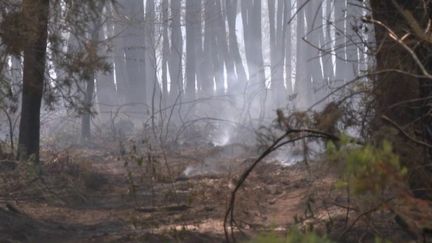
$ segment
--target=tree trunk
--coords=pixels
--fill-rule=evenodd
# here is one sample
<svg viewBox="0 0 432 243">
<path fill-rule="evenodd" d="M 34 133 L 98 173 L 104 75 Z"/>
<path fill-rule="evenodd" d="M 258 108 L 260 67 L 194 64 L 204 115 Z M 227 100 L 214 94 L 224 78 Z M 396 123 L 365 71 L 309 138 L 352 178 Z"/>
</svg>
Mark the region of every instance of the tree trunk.
<svg viewBox="0 0 432 243">
<path fill-rule="evenodd" d="M 24 21 L 32 31 L 28 37 L 24 52 L 23 88 L 19 139 L 18 156 L 20 160 L 24 160 L 28 159 L 32 156 L 35 161 L 39 161 L 40 131 L 40 111 L 43 92 L 45 73 L 46 53 L 48 29 L 49 7 L 49 0 L 23 0 L 22 6 L 22 10 Z"/>
<path fill-rule="evenodd" d="M 286 60 L 285 63 L 285 74 L 287 95 L 291 95 L 293 91 L 292 82 L 292 61 L 293 57 L 292 50 L 293 45 L 292 42 L 292 34 L 291 23 L 287 23 L 290 21 L 291 17 L 291 8 L 292 10 L 291 4 L 291 0 L 285 0 L 284 18 L 283 23 L 284 23 L 285 45 L 285 51 L 284 55 Z"/>
<path fill-rule="evenodd" d="M 347 7 L 347 0 L 334 0 L 335 28 L 336 26 L 335 39 L 336 45 L 335 50 L 336 58 L 337 56 L 336 63 L 336 79 L 334 85 L 337 87 L 342 85 L 352 77 L 351 67 L 347 59 L 347 34 L 346 30 L 347 26 L 347 13 L 346 15 Z"/>
<path fill-rule="evenodd" d="M 163 40 L 162 47 L 162 75 L 161 79 L 162 83 L 162 92 L 163 98 L 165 101 L 168 97 L 168 61 L 170 49 L 169 42 L 168 26 L 169 18 L 169 1 L 167 0 L 163 0 L 161 6 L 162 14 L 161 12 L 162 26 L 162 36 Z"/>
<path fill-rule="evenodd" d="M 156 18 L 155 13 L 155 0 L 147 0 L 146 5 L 144 25 L 145 23 L 145 42 L 144 46 L 145 52 L 145 61 L 144 59 L 145 67 L 145 80 L 147 92 L 147 104 L 151 104 L 152 114 L 157 105 L 160 105 L 162 92 L 156 74 L 158 69 L 156 57 L 155 29 Z"/>
<path fill-rule="evenodd" d="M 124 104 L 129 102 L 128 94 L 129 86 L 128 77 L 126 69 L 126 60 L 125 56 L 126 42 L 124 35 L 124 27 L 122 23 L 118 21 L 113 21 L 113 32 L 112 36 L 116 36 L 116 38 L 113 38 L 113 60 L 114 64 L 113 69 L 113 75 L 116 81 L 116 89 L 119 105 Z M 112 5 L 110 10 L 112 11 L 113 18 L 126 13 L 123 13 L 125 8 L 115 8 Z M 120 6 L 123 6 L 124 3 L 120 2 Z"/>
<path fill-rule="evenodd" d="M 333 54 L 334 51 L 333 46 L 334 41 L 333 36 L 333 28 L 331 23 L 335 22 L 334 21 L 334 9 L 333 0 L 325 0 L 322 5 L 325 6 L 324 20 L 324 24 L 323 37 L 321 45 L 327 52 L 323 57 L 323 64 L 324 78 L 329 89 L 330 82 L 334 80 L 334 75 Z"/>
<path fill-rule="evenodd" d="M 185 18 L 186 24 L 186 68 L 185 72 L 186 93 L 186 97 L 191 100 L 195 99 L 196 90 L 197 72 L 197 59 L 199 52 L 198 48 L 201 44 L 201 1 L 191 0 L 186 0 L 186 14 Z"/>
<path fill-rule="evenodd" d="M 248 94 L 249 95 L 248 100 L 251 104 L 257 101 L 259 108 L 257 113 L 260 121 L 262 121 L 265 116 L 266 93 L 264 63 L 262 49 L 262 39 L 261 16 L 261 0 L 252 0 L 248 1 L 241 1 L 241 8 L 244 32 L 245 50 L 249 73 Z M 258 98 L 255 101 L 254 98 Z"/>
<path fill-rule="evenodd" d="M 126 108 L 126 112 L 130 112 L 135 114 L 139 113 L 143 114 L 148 111 L 148 107 L 150 98 L 148 97 L 149 91 L 152 87 L 146 79 L 146 55 L 145 42 L 146 44 L 145 31 L 141 25 L 137 25 L 137 23 L 144 23 L 144 4 L 142 0 L 128 0 L 122 2 L 120 6 L 124 7 L 120 10 L 130 19 L 130 21 L 123 32 L 122 37 L 124 43 L 125 75 L 127 78 L 127 91 L 125 94 L 125 101 L 130 104 Z"/>
<path fill-rule="evenodd" d="M 306 42 L 302 39 L 305 37 L 306 31 L 305 13 L 304 9 L 299 11 L 296 17 L 297 19 L 297 51 L 295 91 L 297 95 L 296 105 L 298 109 L 303 110 L 308 108 L 311 102 L 310 101 L 310 79 L 308 79 L 307 68 L 307 62 L 308 50 Z M 298 4 L 298 8 L 302 6 L 305 0 L 299 0 L 297 4 Z"/>
<path fill-rule="evenodd" d="M 247 80 L 247 78 L 245 70 L 240 53 L 238 43 L 237 37 L 236 28 L 237 8 L 238 2 L 237 0 L 226 0 L 226 8 L 228 24 L 229 44 L 229 49 L 230 53 L 234 60 L 237 78 L 236 82 L 240 85 L 235 85 L 235 88 L 230 88 L 230 90 L 238 88 L 240 90 L 235 90 L 235 92 L 243 91 L 244 88 L 243 85 Z"/>
<path fill-rule="evenodd" d="M 320 39 L 322 35 L 321 21 L 322 17 L 322 1 L 312 1 L 308 3 L 307 10 L 307 39 L 308 43 L 306 44 L 308 56 L 307 55 L 308 64 L 308 80 L 310 80 L 311 88 L 309 99 L 311 100 L 311 104 L 316 102 L 318 100 L 324 95 L 322 91 L 323 83 L 323 76 L 322 71 L 320 51 L 316 48 L 320 46 Z"/>
<path fill-rule="evenodd" d="M 285 34 L 287 25 L 284 21 L 285 9 L 286 8 L 284 0 L 280 0 L 276 1 L 272 0 L 268 0 L 268 4 L 270 29 L 270 48 L 271 70 L 271 88 L 273 96 L 273 102 L 276 107 L 280 107 L 286 105 L 287 97 L 285 89 L 284 78 L 285 56 Z M 290 62 L 290 59 L 286 60 Z"/>
<path fill-rule="evenodd" d="M 383 128 L 382 116 L 387 116 L 404 129 L 404 131 L 419 140 L 432 145 L 430 125 L 432 122 L 428 115 L 430 108 L 431 79 L 421 79 L 408 75 L 402 75 L 396 72 L 386 72 L 375 76 L 374 85 L 376 104 L 375 110 L 376 115 L 373 130 Z M 426 197 L 432 194 L 432 182 L 431 155 L 430 150 L 412 144 L 401 135 L 392 139 L 396 151 L 400 156 L 401 160 L 411 171 L 410 183 L 415 195 Z M 401 38 L 410 28 L 408 22 L 394 4 L 395 1 L 402 9 L 410 12 L 419 26 L 426 26 L 431 16 L 430 7 L 423 9 L 423 1 L 407 1 L 401 0 L 393 1 L 372 0 L 371 5 L 374 18 L 387 26 L 397 35 Z M 376 56 L 376 71 L 395 69 L 414 74 L 421 73 L 412 56 L 408 51 L 389 37 L 387 31 L 379 25 L 375 25 L 376 46 L 380 48 Z M 418 42 L 417 37 L 414 33 L 406 43 L 415 53 L 430 73 L 432 69 L 432 63 L 429 56 L 432 51 L 431 44 Z"/>
<path fill-rule="evenodd" d="M 201 79 L 199 83 L 199 92 L 202 97 L 208 97 L 214 95 L 214 82 L 215 74 L 213 68 L 213 56 L 217 50 L 214 44 L 215 33 L 214 24 L 214 0 L 206 0 L 204 3 L 204 47 L 202 51 L 202 56 L 200 65 Z"/>
<path fill-rule="evenodd" d="M 234 61 L 232 57 L 229 52 L 229 41 L 227 36 L 226 21 L 226 15 L 225 10 L 220 0 L 217 1 L 215 1 L 215 11 L 216 18 L 215 22 L 216 26 L 216 30 L 215 32 L 217 39 L 217 43 L 220 57 L 224 65 L 221 68 L 223 80 L 224 78 L 224 74 L 226 70 L 227 92 L 235 82 L 237 78 L 236 77 L 234 69 Z M 222 87 L 217 87 L 217 88 L 221 94 L 224 94 L 225 88 L 225 83 Z M 224 69 L 225 66 L 225 71 Z"/>
<path fill-rule="evenodd" d="M 169 64 L 169 70 L 171 83 L 170 88 L 170 99 L 172 103 L 176 102 L 181 94 L 184 92 L 183 88 L 183 62 L 182 58 L 183 50 L 183 39 L 181 29 L 181 1 L 180 0 L 176 1 L 171 1 L 171 20 L 172 18 L 171 27 L 171 42 Z"/>
<path fill-rule="evenodd" d="M 83 113 L 81 117 L 81 142 L 82 144 L 86 144 L 90 142 L 91 136 L 91 111 L 93 104 L 93 100 L 95 84 L 95 80 L 94 79 L 95 75 L 93 73 L 90 78 L 86 81 L 86 92 L 84 98 L 84 109 Z"/>
<path fill-rule="evenodd" d="M 81 143 L 86 144 L 90 142 L 91 138 L 91 124 L 92 108 L 94 104 L 95 82 L 96 74 L 94 70 L 89 70 L 90 74 L 87 80 L 84 80 L 86 84 L 86 91 L 84 95 L 84 112 L 81 118 Z M 87 54 L 91 63 L 97 59 L 98 51 L 98 44 L 103 24 L 101 23 L 101 19 L 97 19 L 91 24 L 93 25 L 91 30 L 90 37 L 90 41 L 86 44 L 88 45 L 87 49 L 88 53 Z M 102 3 L 98 7 L 98 11 L 102 12 L 104 7 Z"/>
<path fill-rule="evenodd" d="M 110 64 L 112 69 L 111 72 L 103 73 L 97 73 L 96 79 L 97 93 L 96 93 L 98 108 L 98 113 L 100 117 L 104 120 L 109 119 L 111 115 L 115 110 L 117 105 L 119 105 L 119 99 L 114 75 L 117 73 L 114 54 L 115 56 L 116 51 L 109 52 L 109 48 L 106 44 L 100 52 L 108 55 L 106 61 Z M 105 24 L 105 28 L 101 28 L 99 34 L 102 38 L 106 39 L 110 39 L 116 36 L 114 26 L 111 6 L 107 4 L 104 10 L 104 14 L 111 15 L 108 19 Z M 113 43 L 108 43 L 114 45 L 115 40 L 112 40 Z"/>
</svg>

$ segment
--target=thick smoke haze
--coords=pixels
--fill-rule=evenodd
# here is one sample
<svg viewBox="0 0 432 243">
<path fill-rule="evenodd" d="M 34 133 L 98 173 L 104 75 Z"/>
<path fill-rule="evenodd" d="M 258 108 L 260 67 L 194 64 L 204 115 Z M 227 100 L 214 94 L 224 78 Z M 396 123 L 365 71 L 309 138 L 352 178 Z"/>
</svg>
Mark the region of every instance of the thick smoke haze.
<svg viewBox="0 0 432 243">
<path fill-rule="evenodd" d="M 326 97 L 332 91 L 365 72 L 372 63 L 368 57 L 368 46 L 372 30 L 364 31 L 366 25 L 358 19 L 367 14 L 365 3 L 348 0 L 328 0 L 316 1 L 294 0 L 228 0 L 224 1 L 204 0 L 121 0 L 103 7 L 102 14 L 104 20 L 86 38 L 98 42 L 97 53 L 102 56 L 110 68 L 110 72 L 97 72 L 89 83 L 71 87 L 68 92 L 81 100 L 90 95 L 91 109 L 72 110 L 69 101 L 61 101 L 55 104 L 55 109 L 46 108 L 42 120 L 42 135 L 48 137 L 70 132 L 78 136 L 81 125 L 80 117 L 91 111 L 91 134 L 103 134 L 124 139 L 138 133 L 147 138 L 159 141 L 162 146 L 178 143 L 207 143 L 219 146 L 236 143 L 255 144 L 256 129 L 274 123 L 277 109 L 288 111 L 305 111 L 313 105 L 315 110 L 319 110 L 332 100 L 332 96 Z M 49 88 L 54 90 L 65 75 L 55 60 L 49 60 L 47 74 Z M 10 57 L 7 64 L 11 80 L 19 80 L 22 60 Z M 66 31 L 61 35 L 67 39 L 63 47 L 64 52 L 84 48 L 76 38 Z M 79 137 L 67 136 L 69 141 L 79 141 Z M 89 84 L 94 82 L 94 91 L 88 93 Z M 9 136 L 3 128 L 2 136 Z M 48 59 L 52 59 L 52 53 L 48 52 Z M 71 114 L 75 118 L 63 119 Z"/>
</svg>

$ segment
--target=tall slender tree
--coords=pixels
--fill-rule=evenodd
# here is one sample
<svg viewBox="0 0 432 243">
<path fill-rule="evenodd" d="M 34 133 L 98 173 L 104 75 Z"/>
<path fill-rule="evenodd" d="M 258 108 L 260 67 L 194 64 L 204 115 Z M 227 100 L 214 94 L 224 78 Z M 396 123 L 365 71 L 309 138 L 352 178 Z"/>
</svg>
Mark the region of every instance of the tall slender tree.
<svg viewBox="0 0 432 243">
<path fill-rule="evenodd" d="M 96 87 L 97 91 L 96 95 L 97 101 L 97 108 L 99 116 L 106 118 L 110 118 L 112 113 L 115 112 L 115 108 L 120 102 L 118 92 L 118 86 L 119 84 L 116 75 L 119 70 L 116 66 L 115 62 L 116 58 L 115 56 L 117 47 L 115 44 L 118 38 L 113 38 L 116 36 L 115 31 L 115 27 L 112 8 L 111 4 L 107 4 L 104 8 L 103 13 L 108 18 L 105 23 L 100 29 L 99 33 L 100 39 L 104 39 L 108 40 L 106 44 L 100 46 L 98 51 L 106 55 L 106 62 L 111 66 L 111 72 L 97 73 L 96 78 Z"/>
<path fill-rule="evenodd" d="M 186 64 L 185 73 L 186 95 L 187 99 L 194 99 L 196 94 L 197 70 L 197 59 L 200 52 L 201 47 L 202 43 L 201 38 L 201 1 L 190 0 L 186 0 L 186 14 L 185 18 L 186 26 Z"/>
<path fill-rule="evenodd" d="M 89 143 L 91 138 L 91 123 L 92 109 L 94 105 L 95 88 L 96 74 L 96 70 L 90 67 L 81 67 L 85 71 L 83 76 L 85 85 L 85 91 L 83 99 L 83 113 L 81 117 L 81 143 Z M 91 33 L 89 33 L 90 38 L 85 47 L 87 54 L 86 56 L 88 60 L 85 61 L 88 63 L 98 63 L 98 53 L 98 45 L 100 37 L 100 30 L 102 26 L 101 19 L 97 19 L 91 24 L 92 28 Z M 104 5 L 100 5 L 99 10 L 102 11 Z"/>
<path fill-rule="evenodd" d="M 171 82 L 170 87 L 170 97 L 171 103 L 175 102 L 184 91 L 183 80 L 183 38 L 181 30 L 181 0 L 176 1 L 171 1 L 171 44 L 170 48 L 169 61 L 168 60 L 170 78 Z"/>
<path fill-rule="evenodd" d="M 270 35 L 270 39 L 271 81 L 271 86 L 274 106 L 275 105 L 278 107 L 282 106 L 286 101 L 286 96 L 284 80 L 285 54 L 286 43 L 285 43 L 287 24 L 284 24 L 284 20 L 285 8 L 286 8 L 284 0 L 272 1 L 274 0 L 268 0 L 269 21 Z"/>
<path fill-rule="evenodd" d="M 228 91 L 232 85 L 236 82 L 237 78 L 235 72 L 234 61 L 233 57 L 229 54 L 229 42 L 226 25 L 227 25 L 226 18 L 226 12 L 222 0 L 217 0 L 219 1 L 215 1 L 215 20 L 216 28 L 217 46 L 218 50 L 220 50 L 219 54 L 221 59 L 224 64 L 224 67 L 221 67 L 223 77 L 225 72 L 226 74 L 227 89 Z M 225 83 L 223 86 L 217 87 L 218 91 L 222 94 L 225 88 Z"/>
<path fill-rule="evenodd" d="M 292 94 L 293 90 L 292 89 L 292 63 L 293 55 L 292 51 L 293 47 L 292 38 L 293 40 L 291 24 L 289 21 L 291 20 L 292 13 L 291 12 L 292 8 L 292 4 L 291 0 L 285 0 L 284 9 L 284 17 L 283 24 L 284 22 L 285 44 L 285 51 L 284 55 L 286 60 L 285 63 L 285 77 L 287 92 L 288 95 Z"/>
<path fill-rule="evenodd" d="M 297 97 L 296 104 L 298 109 L 303 109 L 307 108 L 310 104 L 309 95 L 311 85 L 310 84 L 310 77 L 307 73 L 307 66 L 308 48 L 306 43 L 304 39 L 306 34 L 307 24 L 305 20 L 305 10 L 303 7 L 306 0 L 299 0 L 297 3 L 298 13 L 296 17 L 297 21 L 297 47 L 296 70 L 295 87 L 295 91 L 298 95 Z"/>
<path fill-rule="evenodd" d="M 146 58 L 146 50 L 145 46 L 146 42 L 144 24 L 144 4 L 142 0 L 129 0 L 120 2 L 119 12 L 121 24 L 121 36 L 123 43 L 123 51 L 119 54 L 124 56 L 118 58 L 124 58 L 125 69 L 124 73 L 127 81 L 127 87 L 125 95 L 125 100 L 127 104 L 131 104 L 126 108 L 133 109 L 129 111 L 135 112 L 139 110 L 144 112 L 147 108 L 148 102 L 150 99 L 148 95 L 151 89 L 146 81 L 146 71 L 147 71 L 145 62 Z"/>
<path fill-rule="evenodd" d="M 162 60 L 161 69 L 162 73 L 161 78 L 162 88 L 162 92 L 164 99 L 168 99 L 168 65 L 170 49 L 169 30 L 169 1 L 167 0 L 163 0 L 161 4 L 161 13 L 162 27 L 161 25 L 162 31 L 162 37 L 163 41 L 162 46 Z"/>
<path fill-rule="evenodd" d="M 321 63 L 320 44 L 320 39 L 322 35 L 322 2 L 318 1 L 311 1 L 306 8 L 307 12 L 307 36 L 306 34 L 307 45 L 306 45 L 308 54 L 307 58 L 308 62 L 308 79 L 311 83 L 311 90 L 309 99 L 314 103 L 318 99 L 324 95 L 322 91 L 326 92 L 324 80 L 323 76 Z"/>
<path fill-rule="evenodd" d="M 214 90 L 215 74 L 213 68 L 213 56 L 216 55 L 217 49 L 214 44 L 214 39 L 216 35 L 214 25 L 215 27 L 214 18 L 214 6 L 215 1 L 211 0 L 205 0 L 204 3 L 204 45 L 202 51 L 202 58 L 200 58 L 200 75 L 201 79 L 199 83 L 199 90 L 200 94 L 204 97 L 208 97 L 214 94 Z"/>
<path fill-rule="evenodd" d="M 245 54 L 249 72 L 248 89 L 249 96 L 247 101 L 251 104 L 253 103 L 255 98 L 258 98 L 259 106 L 259 117 L 261 121 L 265 115 L 266 92 L 265 79 L 264 60 L 262 48 L 261 7 L 261 0 L 252 0 L 250 1 L 241 1 L 241 10 L 244 34 Z"/>
<path fill-rule="evenodd" d="M 151 105 L 152 109 L 155 109 L 155 105 L 160 102 L 161 94 L 161 89 L 158 81 L 157 74 L 158 69 L 156 57 L 156 52 L 155 29 L 156 18 L 155 11 L 155 0 L 147 0 L 146 2 L 145 17 L 144 21 L 145 33 L 144 37 L 145 41 L 144 45 L 145 53 L 144 61 L 145 73 L 145 78 L 144 78 L 147 88 L 147 104 Z"/>
<path fill-rule="evenodd" d="M 247 80 L 246 72 L 243 63 L 243 61 L 240 54 L 236 30 L 236 24 L 238 4 L 238 0 L 226 0 L 226 13 L 228 25 L 229 45 L 230 56 L 234 59 L 237 78 L 238 85 L 233 89 L 236 89 L 235 92 L 242 91 L 243 89 L 243 85 Z M 233 88 L 228 89 L 232 90 Z"/>
<path fill-rule="evenodd" d="M 39 159 L 40 128 L 40 112 L 45 76 L 46 52 L 48 32 L 49 9 L 50 7 L 49 0 L 23 0 L 22 5 L 22 16 L 26 30 L 26 43 L 24 47 L 23 89 L 22 96 L 21 116 L 18 146 L 18 157 L 24 160 L 29 159 L 32 155 L 37 162 Z"/>
<path fill-rule="evenodd" d="M 348 61 L 347 54 L 347 45 L 348 41 L 347 34 L 347 0 L 334 0 L 335 28 L 335 54 L 337 58 L 335 67 L 336 71 L 336 78 L 338 79 L 335 85 L 339 86 L 346 82 L 350 78 L 351 74 L 352 67 Z"/>
</svg>

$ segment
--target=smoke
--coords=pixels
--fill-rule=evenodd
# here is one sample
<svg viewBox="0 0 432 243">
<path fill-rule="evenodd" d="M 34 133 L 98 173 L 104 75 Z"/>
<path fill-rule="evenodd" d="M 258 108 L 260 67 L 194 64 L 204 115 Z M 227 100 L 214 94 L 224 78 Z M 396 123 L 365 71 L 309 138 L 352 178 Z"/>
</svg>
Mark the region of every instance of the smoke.
<svg viewBox="0 0 432 243">
<path fill-rule="evenodd" d="M 231 174 L 235 171 L 245 166 L 245 159 L 255 154 L 249 148 L 240 144 L 230 144 L 232 145 L 218 146 L 210 151 L 208 155 L 200 164 L 194 165 L 190 165 L 186 167 L 181 176 L 187 178 L 198 176 L 214 176 L 226 174 Z"/>
</svg>

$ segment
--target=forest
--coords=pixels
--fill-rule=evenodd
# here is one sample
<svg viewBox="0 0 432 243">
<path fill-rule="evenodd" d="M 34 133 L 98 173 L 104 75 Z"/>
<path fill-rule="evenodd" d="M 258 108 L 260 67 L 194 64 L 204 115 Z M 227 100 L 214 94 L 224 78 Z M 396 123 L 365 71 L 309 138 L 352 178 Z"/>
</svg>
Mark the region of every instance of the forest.
<svg viewBox="0 0 432 243">
<path fill-rule="evenodd" d="M 432 242 L 432 0 L 52 0 L 0 0 L 0 242 L 249 242 L 253 243 L 390 242 Z"/>
</svg>

